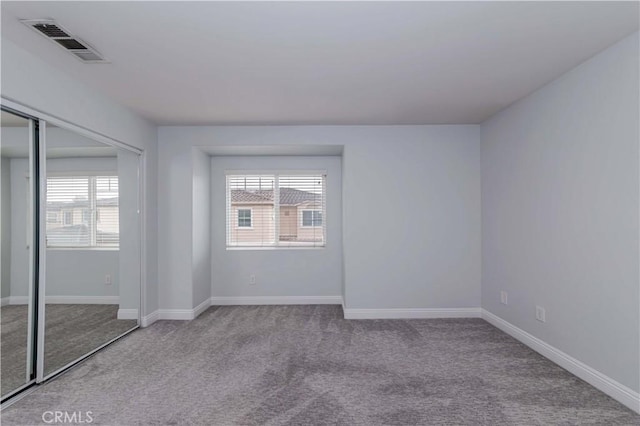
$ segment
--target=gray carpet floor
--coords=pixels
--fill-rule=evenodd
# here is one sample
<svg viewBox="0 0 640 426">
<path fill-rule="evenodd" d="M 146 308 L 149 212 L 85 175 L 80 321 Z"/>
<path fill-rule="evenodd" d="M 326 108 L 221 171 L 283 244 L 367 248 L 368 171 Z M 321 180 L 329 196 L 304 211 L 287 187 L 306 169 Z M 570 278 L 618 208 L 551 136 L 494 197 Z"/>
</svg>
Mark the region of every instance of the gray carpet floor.
<svg viewBox="0 0 640 426">
<path fill-rule="evenodd" d="M 28 309 L 26 305 L 9 305 L 0 307 L 0 394 L 4 395 L 26 383 L 27 321 Z"/>
<path fill-rule="evenodd" d="M 640 416 L 480 319 L 396 320 L 344 320 L 340 306 L 266 306 L 212 307 L 192 322 L 160 321 L 119 341 L 2 411 L 2 425 L 42 424 L 42 413 L 47 410 L 92 411 L 93 424 L 118 425 L 567 425 L 571 424 L 640 425 Z"/>
<path fill-rule="evenodd" d="M 45 375 L 53 372 L 137 325 L 136 320 L 117 320 L 118 305 L 76 304 L 47 304 L 45 312 Z M 1 393 L 4 395 L 25 383 L 27 330 L 27 321 L 28 309 L 26 305 L 10 305 L 0 308 L 0 353 Z"/>
</svg>

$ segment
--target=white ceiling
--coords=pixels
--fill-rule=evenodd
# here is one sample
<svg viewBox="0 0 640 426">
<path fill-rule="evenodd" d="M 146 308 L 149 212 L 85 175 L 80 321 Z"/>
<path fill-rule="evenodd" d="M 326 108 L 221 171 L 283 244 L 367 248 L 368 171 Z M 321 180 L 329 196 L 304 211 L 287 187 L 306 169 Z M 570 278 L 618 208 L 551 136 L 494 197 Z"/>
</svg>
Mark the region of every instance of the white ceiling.
<svg viewBox="0 0 640 426">
<path fill-rule="evenodd" d="M 2 35 L 158 124 L 418 124 L 479 123 L 511 103 L 547 83 L 622 38 L 638 30 L 639 2 L 232 2 L 2 2 Z M 19 23 L 18 19 L 51 18 L 98 49 L 112 64 L 86 65 Z"/>
</svg>

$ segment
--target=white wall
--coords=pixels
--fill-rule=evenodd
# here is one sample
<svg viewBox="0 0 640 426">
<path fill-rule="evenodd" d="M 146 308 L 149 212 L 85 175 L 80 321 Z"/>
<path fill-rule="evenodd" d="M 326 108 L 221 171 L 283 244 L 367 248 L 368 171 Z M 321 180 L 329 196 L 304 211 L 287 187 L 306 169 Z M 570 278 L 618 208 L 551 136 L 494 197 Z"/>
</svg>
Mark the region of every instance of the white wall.
<svg viewBox="0 0 640 426">
<path fill-rule="evenodd" d="M 47 149 L 60 148 L 69 148 L 106 147 L 103 143 L 90 139 L 76 132 L 61 128 L 49 126 L 46 133 L 47 143 Z M 26 158 L 29 146 L 29 132 L 28 127 L 5 127 L 0 129 L 2 136 L 2 147 L 10 149 L 11 153 L 10 156 L 14 157 L 19 154 L 15 150 L 20 148 L 20 155 Z M 48 156 L 51 152 L 52 151 L 48 151 Z"/>
<path fill-rule="evenodd" d="M 371 129 L 365 137 L 344 147 L 347 161 L 344 173 L 344 235 L 346 300 L 348 308 L 464 308 L 480 306 L 480 182 L 479 135 L 477 126 L 387 127 Z"/>
<path fill-rule="evenodd" d="M 119 262 L 118 266 L 119 284 L 119 301 L 120 309 L 128 309 L 136 313 L 126 319 L 131 319 L 135 317 L 140 306 L 141 261 L 140 250 L 140 217 L 138 213 L 140 195 L 138 190 L 139 168 L 139 158 L 137 154 L 123 150 L 118 150 L 117 157 L 119 201 Z"/>
<path fill-rule="evenodd" d="M 192 260 L 193 284 L 192 303 L 194 307 L 199 305 L 211 297 L 211 221 L 210 174 L 210 160 L 209 155 L 194 147 L 193 152 L 192 217 L 193 222 L 192 231 Z"/>
<path fill-rule="evenodd" d="M 193 309 L 192 286 L 192 257 L 183 247 L 192 247 L 192 189 L 194 173 L 192 147 L 287 145 L 344 145 L 344 156 L 348 161 L 343 168 L 343 221 L 350 226 L 344 228 L 344 269 L 347 304 L 350 308 L 480 307 L 480 177 L 479 126 L 283 126 L 159 127 L 159 189 L 159 227 L 162 231 L 158 244 L 159 249 L 160 307 L 166 309 Z M 340 276 L 334 286 L 340 289 Z M 371 233 L 372 226 L 379 232 Z M 417 219 L 421 225 L 412 225 Z"/>
<path fill-rule="evenodd" d="M 2 75 L 1 88 L 3 96 L 39 110 L 145 150 L 146 164 L 144 179 L 146 191 L 145 200 L 145 233 L 147 252 L 144 261 L 146 277 L 146 312 L 156 311 L 158 305 L 157 276 L 158 271 L 156 246 L 157 242 L 157 188 L 156 184 L 157 168 L 157 136 L 155 126 L 114 101 L 46 63 L 3 37 L 2 42 Z"/>
<path fill-rule="evenodd" d="M 81 296 L 97 300 L 105 296 L 114 297 L 119 297 L 120 286 L 119 271 L 119 251 L 89 250 L 47 249 L 46 296 Z M 104 278 L 106 274 L 110 274 L 112 278 L 112 285 L 105 285 Z M 27 289 L 23 288 L 20 294 L 12 294 L 12 296 L 27 296 Z"/>
<path fill-rule="evenodd" d="M 211 217 L 212 231 L 211 235 L 212 253 L 212 296 L 218 297 L 281 296 L 341 296 L 342 282 L 342 182 L 341 157 L 312 157 L 295 156 L 283 157 L 213 157 L 211 159 Z M 226 170 L 327 170 L 326 217 L 327 247 L 316 249 L 232 250 L 226 250 Z M 251 286 L 249 279 L 251 274 L 256 275 L 256 284 Z"/>
<path fill-rule="evenodd" d="M 343 309 L 347 306 L 346 287 L 345 267 L 347 254 L 344 252 L 345 240 L 345 234 L 346 233 L 342 232 L 342 241 L 341 241 L 343 249 L 342 262 L 341 269 L 342 273 L 341 280 L 341 293 L 343 304 Z M 343 230 L 347 222 L 345 218 L 345 209 L 344 184 L 344 180 L 342 181 L 341 196 L 341 204 L 342 206 L 341 219 Z M 345 152 L 342 153 L 341 162 L 342 167 L 341 172 L 341 176 L 344 176 L 347 162 L 348 156 Z"/>
<path fill-rule="evenodd" d="M 0 165 L 1 205 L 1 226 L 0 231 L 1 239 L 1 256 L 0 277 L 1 281 L 0 288 L 0 298 L 5 298 L 10 296 L 11 265 L 11 200 L 10 159 L 2 156 Z"/>
<path fill-rule="evenodd" d="M 158 234 L 158 300 L 160 309 L 193 309 L 193 274 L 192 241 L 193 225 L 192 221 L 193 195 L 193 153 L 190 144 L 183 144 L 179 138 L 171 144 L 166 144 L 161 148 L 162 135 L 159 128 L 158 170 L 163 170 L 158 175 L 158 230 L 163 229 Z"/>
<path fill-rule="evenodd" d="M 503 111 L 482 125 L 482 205 L 483 249 L 482 307 L 636 391 L 640 390 L 639 313 L 639 102 L 638 33 L 604 51 L 560 78 Z M 535 304 L 546 308 L 546 324 L 535 320 Z M 500 290 L 508 291 L 509 305 L 499 304 Z"/>
<path fill-rule="evenodd" d="M 13 158 L 10 160 L 11 182 L 11 200 L 10 204 L 11 210 L 11 259 L 10 276 L 11 296 L 28 296 L 29 271 L 27 237 L 27 222 L 28 218 L 27 211 L 27 191 L 28 187 L 27 180 L 29 166 L 27 158 Z"/>
</svg>

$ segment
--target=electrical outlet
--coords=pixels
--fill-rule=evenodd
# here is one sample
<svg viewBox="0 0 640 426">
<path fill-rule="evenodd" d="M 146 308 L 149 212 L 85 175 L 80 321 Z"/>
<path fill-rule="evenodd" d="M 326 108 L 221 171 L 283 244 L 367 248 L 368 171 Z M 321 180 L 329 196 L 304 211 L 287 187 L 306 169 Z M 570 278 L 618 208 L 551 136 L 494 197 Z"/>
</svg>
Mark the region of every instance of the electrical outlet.
<svg viewBox="0 0 640 426">
<path fill-rule="evenodd" d="M 544 308 L 540 306 L 536 306 L 536 310 L 535 315 L 536 313 L 536 319 L 541 322 L 546 322 L 546 313 L 545 308 Z"/>
<path fill-rule="evenodd" d="M 104 281 L 105 285 L 111 285 L 112 283 L 112 279 L 111 274 L 105 274 Z"/>
<path fill-rule="evenodd" d="M 252 285 L 256 285 L 256 276 L 253 274 L 251 274 L 250 277 L 249 284 Z"/>
<path fill-rule="evenodd" d="M 508 293 L 505 291 L 501 291 L 500 294 L 500 300 L 501 304 L 508 305 Z"/>
</svg>

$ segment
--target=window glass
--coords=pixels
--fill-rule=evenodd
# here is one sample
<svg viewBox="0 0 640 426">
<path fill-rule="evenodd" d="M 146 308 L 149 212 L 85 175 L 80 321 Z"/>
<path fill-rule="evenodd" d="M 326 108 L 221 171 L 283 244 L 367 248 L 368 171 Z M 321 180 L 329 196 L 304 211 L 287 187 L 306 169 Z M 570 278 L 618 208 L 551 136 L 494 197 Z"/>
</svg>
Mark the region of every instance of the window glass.
<svg viewBox="0 0 640 426">
<path fill-rule="evenodd" d="M 259 247 L 269 246 L 283 247 L 325 246 L 325 231 L 323 217 L 325 206 L 325 176 L 320 174 L 275 174 L 264 174 L 227 175 L 227 246 L 232 247 L 236 246 Z"/>
<path fill-rule="evenodd" d="M 238 209 L 238 227 L 251 227 L 251 210 L 249 209 Z"/>
</svg>

